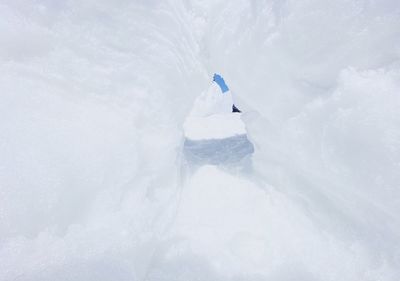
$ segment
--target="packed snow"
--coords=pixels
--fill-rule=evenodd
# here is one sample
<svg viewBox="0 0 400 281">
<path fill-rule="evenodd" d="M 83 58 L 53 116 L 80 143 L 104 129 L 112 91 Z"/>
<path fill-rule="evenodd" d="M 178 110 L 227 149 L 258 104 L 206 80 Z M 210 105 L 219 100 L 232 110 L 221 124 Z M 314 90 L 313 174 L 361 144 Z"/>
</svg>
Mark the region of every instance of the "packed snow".
<svg viewBox="0 0 400 281">
<path fill-rule="evenodd" d="M 186 138 L 192 140 L 222 139 L 240 135 L 246 134 L 246 128 L 241 118 L 241 114 L 236 113 L 232 114 L 233 97 L 230 91 L 222 93 L 218 85 L 214 81 L 206 90 L 197 97 L 189 114 L 186 118 L 183 125 L 183 133 Z"/>
<path fill-rule="evenodd" d="M 227 165 L 246 166 L 242 168 L 251 168 L 251 157 L 254 152 L 254 146 L 248 139 L 245 125 L 241 118 L 241 113 L 232 113 L 233 100 L 230 94 L 221 92 L 213 83 L 209 89 L 198 98 L 196 99 L 191 112 L 184 122 L 183 127 L 184 142 L 183 143 L 183 170 L 190 170 L 194 167 L 207 164 L 220 165 Z"/>
<path fill-rule="evenodd" d="M 37 281 L 52 280 L 114 280 L 178 281 L 197 280 L 396 281 L 400 279 L 400 53 L 400 1 L 340 0 L 330 1 L 308 0 L 165 0 L 108 1 L 72 0 L 2 0 L 0 9 L 0 280 Z M 184 143 L 187 136 L 226 139 L 243 133 L 254 146 L 250 170 L 239 170 L 214 163 L 205 163 L 185 174 Z M 215 72 L 222 74 L 234 97 L 209 103 L 206 97 Z M 233 100 L 243 114 L 230 113 L 228 106 Z M 227 111 L 218 115 L 210 103 Z M 195 122 L 194 131 L 187 130 L 188 122 Z M 224 131 L 212 126 L 222 121 Z"/>
<path fill-rule="evenodd" d="M 205 117 L 195 117 L 189 116 L 185 121 L 183 126 L 184 132 L 185 137 L 191 140 L 216 139 L 221 139 L 230 137 L 238 135 L 246 134 L 246 129 L 244 124 L 241 119 L 241 114 L 237 113 L 228 113 L 224 114 L 215 114 Z"/>
</svg>

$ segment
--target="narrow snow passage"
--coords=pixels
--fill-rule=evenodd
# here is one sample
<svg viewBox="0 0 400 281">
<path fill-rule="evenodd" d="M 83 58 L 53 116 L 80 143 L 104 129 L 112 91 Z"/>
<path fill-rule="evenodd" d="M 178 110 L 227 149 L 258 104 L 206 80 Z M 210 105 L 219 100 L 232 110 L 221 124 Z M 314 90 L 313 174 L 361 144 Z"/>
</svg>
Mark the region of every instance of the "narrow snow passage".
<svg viewBox="0 0 400 281">
<path fill-rule="evenodd" d="M 113 281 L 117 280 L 176 281 L 198 280 L 345 281 L 398 281 L 400 277 L 400 95 L 400 2 L 396 0 L 369 1 L 269 0 L 198 0 L 134 1 L 46 0 L 26 1 L 2 0 L 0 9 L 0 280 L 36 281 L 55 280 Z M 254 146 L 251 173 L 209 165 L 197 167 L 189 177 L 182 176 L 184 123 L 196 98 L 209 87 L 214 72 L 222 74 L 234 96 L 234 102 L 241 110 L 247 136 Z M 224 130 L 200 131 L 211 124 L 199 124 L 192 136 L 199 132 L 220 137 L 231 136 L 244 129 L 234 119 Z M 230 105 L 231 100 L 221 100 L 220 106 Z"/>
</svg>

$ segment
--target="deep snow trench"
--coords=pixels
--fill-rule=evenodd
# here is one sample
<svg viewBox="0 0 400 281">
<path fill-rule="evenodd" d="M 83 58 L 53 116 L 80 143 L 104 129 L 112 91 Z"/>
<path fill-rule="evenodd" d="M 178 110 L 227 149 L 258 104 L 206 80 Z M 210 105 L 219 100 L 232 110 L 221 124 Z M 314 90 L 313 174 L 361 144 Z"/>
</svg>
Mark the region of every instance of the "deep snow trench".
<svg viewBox="0 0 400 281">
<path fill-rule="evenodd" d="M 346 280 L 396 281 L 400 279 L 400 23 L 400 1 L 340 0 L 330 1 L 308 0 L 166 0 L 107 1 L 75 0 L 2 0 L 0 4 L 0 280 L 148 280 L 269 280 L 273 281 Z M 182 173 L 183 124 L 196 98 L 209 87 L 214 72 L 222 73 L 235 96 L 235 103 L 242 110 L 248 136 L 255 148 L 251 173 L 213 165 L 202 165 L 188 175 Z"/>
</svg>

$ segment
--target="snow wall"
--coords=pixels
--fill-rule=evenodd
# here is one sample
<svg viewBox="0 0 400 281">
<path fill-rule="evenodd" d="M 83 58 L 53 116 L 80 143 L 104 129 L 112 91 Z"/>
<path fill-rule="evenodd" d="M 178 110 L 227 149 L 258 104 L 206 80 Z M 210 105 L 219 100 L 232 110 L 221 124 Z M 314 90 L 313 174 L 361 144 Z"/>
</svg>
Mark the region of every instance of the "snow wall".
<svg viewBox="0 0 400 281">
<path fill-rule="evenodd" d="M 396 0 L 277 1 L 249 0 L 218 1 L 214 0 L 150 1 L 2 0 L 0 8 L 0 280 L 322 280 L 399 280 L 400 276 L 400 67 L 400 3 Z M 234 93 L 236 103 L 243 111 L 249 137 L 254 144 L 253 174 L 236 174 L 214 166 L 204 166 L 183 182 L 181 174 L 182 126 L 195 98 L 209 86 L 214 72 L 221 73 Z"/>
</svg>

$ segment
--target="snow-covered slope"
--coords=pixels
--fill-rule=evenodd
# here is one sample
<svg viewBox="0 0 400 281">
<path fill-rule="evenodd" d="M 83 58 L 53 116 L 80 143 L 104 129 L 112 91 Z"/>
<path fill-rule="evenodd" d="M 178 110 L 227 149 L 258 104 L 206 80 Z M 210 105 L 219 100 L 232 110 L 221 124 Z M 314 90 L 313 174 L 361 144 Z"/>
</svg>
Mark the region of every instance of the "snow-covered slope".
<svg viewBox="0 0 400 281">
<path fill-rule="evenodd" d="M 325 280 L 398 280 L 400 276 L 400 128 L 400 3 L 395 0 L 369 1 L 331 1 L 303 0 L 295 1 L 245 0 L 91 1 L 87 0 L 37 1 L 3 0 L 0 7 L 0 280 Z M 237 173 L 215 166 L 203 166 L 184 182 L 180 174 L 185 120 L 196 97 L 209 87 L 214 72 L 221 73 L 233 91 L 250 139 L 255 146 L 252 174 Z"/>
</svg>

